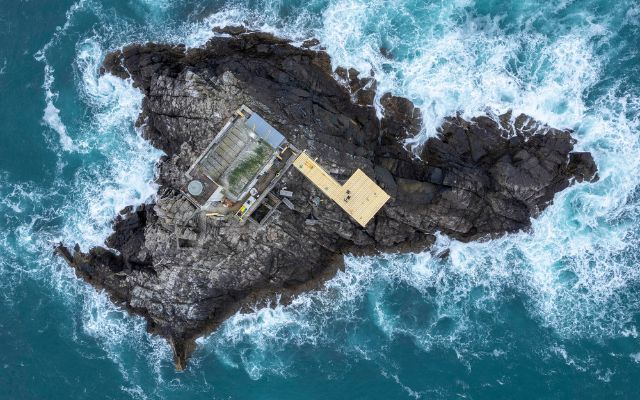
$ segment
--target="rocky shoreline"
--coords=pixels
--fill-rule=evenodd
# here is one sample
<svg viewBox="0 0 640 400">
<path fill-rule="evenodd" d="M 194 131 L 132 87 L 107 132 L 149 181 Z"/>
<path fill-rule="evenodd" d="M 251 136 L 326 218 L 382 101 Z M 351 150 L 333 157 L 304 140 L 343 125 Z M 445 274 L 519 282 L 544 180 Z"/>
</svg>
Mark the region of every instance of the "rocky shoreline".
<svg viewBox="0 0 640 400">
<path fill-rule="evenodd" d="M 478 240 L 530 228 L 530 221 L 551 203 L 555 194 L 576 182 L 597 180 L 596 166 L 589 153 L 574 152 L 571 131 L 551 128 L 524 115 L 481 116 L 468 121 L 458 116 L 445 119 L 437 137 L 430 138 L 416 154 L 406 149 L 402 142 L 420 132 L 421 115 L 409 100 L 384 94 L 379 101 L 385 112 L 378 118 L 374 104 L 376 85 L 374 78 L 340 68 L 333 70 L 329 56 L 318 47 L 318 41 L 306 41 L 300 48 L 273 35 L 236 28 L 224 28 L 201 49 L 157 44 L 132 45 L 106 56 L 102 71 L 129 80 L 146 95 L 138 122 L 146 139 L 166 153 L 158 163 L 156 202 L 124 209 L 114 220 L 114 231 L 105 244 L 86 253 L 60 245 L 58 251 L 84 280 L 108 294 L 113 302 L 146 320 L 149 331 L 167 338 L 173 347 L 176 369 L 183 369 L 195 347 L 195 339 L 217 328 L 226 318 L 244 307 L 271 300 L 276 294 L 286 301 L 298 293 L 316 288 L 340 269 L 345 252 L 362 255 L 388 252 L 425 250 L 434 242 L 434 233 L 441 232 L 462 241 Z M 299 173 L 291 168 L 279 183 L 295 193 L 291 200 L 295 209 L 282 208 L 265 227 L 232 224 L 200 215 L 178 190 L 185 184 L 185 172 L 235 110 L 243 103 L 259 113 L 294 145 L 320 155 L 324 167 L 340 181 L 359 168 L 375 180 L 392 198 L 364 229 L 350 219 L 331 201 L 312 201 L 323 194 Z"/>
</svg>

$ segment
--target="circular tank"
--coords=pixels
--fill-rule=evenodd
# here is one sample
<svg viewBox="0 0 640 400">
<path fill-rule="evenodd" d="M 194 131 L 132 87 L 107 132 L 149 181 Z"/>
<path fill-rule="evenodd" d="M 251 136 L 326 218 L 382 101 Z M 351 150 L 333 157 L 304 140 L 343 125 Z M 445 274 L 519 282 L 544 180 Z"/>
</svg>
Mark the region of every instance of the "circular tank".
<svg viewBox="0 0 640 400">
<path fill-rule="evenodd" d="M 199 196 L 203 191 L 204 186 L 201 181 L 195 180 L 191 180 L 193 181 L 190 181 L 187 188 L 189 193 L 194 196 Z"/>
</svg>

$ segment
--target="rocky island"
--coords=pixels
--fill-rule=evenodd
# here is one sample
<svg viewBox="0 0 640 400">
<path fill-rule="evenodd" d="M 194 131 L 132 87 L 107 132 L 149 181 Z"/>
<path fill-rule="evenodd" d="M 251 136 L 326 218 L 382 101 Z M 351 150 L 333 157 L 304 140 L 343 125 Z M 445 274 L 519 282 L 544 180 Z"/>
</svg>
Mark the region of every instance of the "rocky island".
<svg viewBox="0 0 640 400">
<path fill-rule="evenodd" d="M 145 318 L 149 331 L 167 338 L 173 349 L 176 368 L 183 369 L 195 346 L 195 339 L 215 329 L 228 317 L 244 307 L 267 302 L 277 295 L 285 302 L 299 292 L 316 288 L 341 268 L 344 254 L 368 255 L 384 252 L 428 250 L 438 231 L 462 241 L 484 239 L 529 228 L 531 220 L 551 203 L 555 194 L 575 182 L 597 180 L 595 163 L 589 153 L 574 152 L 571 131 L 552 128 L 525 115 L 488 115 L 466 120 L 457 115 L 444 120 L 437 134 L 413 152 L 403 143 L 420 132 L 421 114 L 409 100 L 386 94 L 377 99 L 375 78 L 340 68 L 333 70 L 329 57 L 314 39 L 297 45 L 269 34 L 232 27 L 223 29 L 202 48 L 156 44 L 132 45 L 107 55 L 102 71 L 129 80 L 146 94 L 138 123 L 146 139 L 165 153 L 157 167 L 158 194 L 153 203 L 123 209 L 114 221 L 114 231 L 104 246 L 82 252 L 77 244 L 73 251 L 60 244 L 58 251 L 82 278 L 130 312 Z M 235 113 L 243 107 L 260 115 L 296 149 L 305 149 L 337 182 L 343 182 L 359 169 L 391 197 L 363 227 L 295 168 L 282 169 L 263 192 L 271 201 L 268 223 L 240 221 L 246 196 L 242 192 L 232 201 L 209 208 L 209 203 L 198 204 L 188 190 L 191 170 Z M 229 217 L 214 207 L 233 209 Z"/>
</svg>

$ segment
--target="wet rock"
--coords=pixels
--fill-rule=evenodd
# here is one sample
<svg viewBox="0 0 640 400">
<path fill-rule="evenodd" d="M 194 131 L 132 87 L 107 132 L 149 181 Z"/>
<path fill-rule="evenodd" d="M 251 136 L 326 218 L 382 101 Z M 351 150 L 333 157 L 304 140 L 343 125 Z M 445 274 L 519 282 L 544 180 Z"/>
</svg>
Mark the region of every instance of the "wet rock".
<svg viewBox="0 0 640 400">
<path fill-rule="evenodd" d="M 241 35 L 241 34 L 250 32 L 250 30 L 243 26 L 227 26 L 223 27 L 215 27 L 213 28 L 213 32 L 221 34 L 227 34 L 233 36 Z"/>
<path fill-rule="evenodd" d="M 384 47 L 380 47 L 379 50 L 381 55 L 385 58 L 389 60 L 393 60 L 394 59 L 394 55 L 393 54 L 388 48 Z"/>
<path fill-rule="evenodd" d="M 368 106 L 372 106 L 375 98 L 377 84 L 373 76 L 367 77 L 360 77 L 360 72 L 352 68 L 348 69 L 348 70 L 341 67 L 338 67 L 335 72 L 337 76 L 341 78 L 344 84 L 348 89 L 352 96 L 353 101 L 360 105 Z"/>
<path fill-rule="evenodd" d="M 321 42 L 317 39 L 314 38 L 310 39 L 303 41 L 302 46 L 304 48 L 311 48 L 319 45 L 320 43 Z"/>
</svg>

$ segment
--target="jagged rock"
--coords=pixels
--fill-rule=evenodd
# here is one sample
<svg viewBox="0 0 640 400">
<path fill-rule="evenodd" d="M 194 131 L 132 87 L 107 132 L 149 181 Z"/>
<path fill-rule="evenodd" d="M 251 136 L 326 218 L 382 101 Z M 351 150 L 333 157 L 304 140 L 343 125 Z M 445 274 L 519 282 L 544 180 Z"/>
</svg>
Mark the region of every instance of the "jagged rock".
<svg viewBox="0 0 640 400">
<path fill-rule="evenodd" d="M 319 45 L 320 43 L 321 42 L 317 39 L 314 38 L 310 39 L 303 41 L 302 46 L 304 48 L 311 48 Z"/>
<path fill-rule="evenodd" d="M 236 36 L 241 34 L 251 32 L 246 27 L 242 26 L 227 26 L 223 27 L 214 27 L 213 30 L 214 32 L 224 34 L 228 34 L 232 36 Z"/>
<path fill-rule="evenodd" d="M 385 47 L 380 47 L 379 50 L 381 55 L 385 58 L 389 60 L 393 60 L 394 58 L 392 51 Z"/>
<path fill-rule="evenodd" d="M 242 307 L 270 299 L 278 292 L 285 301 L 298 292 L 315 288 L 342 266 L 342 253 L 371 254 L 378 252 L 423 250 L 432 244 L 438 231 L 464 241 L 527 229 L 531 219 L 552 202 L 554 194 L 573 183 L 596 179 L 596 167 L 589 153 L 571 153 L 574 143 L 569 131 L 553 129 L 523 115 L 481 116 L 468 121 L 458 116 L 445 119 L 437 137 L 430 138 L 415 156 L 402 142 L 420 132 L 421 115 L 409 100 L 385 94 L 380 100 L 385 112 L 379 121 L 374 107 L 375 83 L 372 76 L 361 78 L 356 70 L 332 69 L 327 53 L 293 46 L 273 35 L 236 28 L 224 28 L 225 37 L 212 38 L 202 49 L 158 44 L 132 45 L 106 56 L 103 71 L 129 79 L 146 94 L 139 122 L 145 138 L 167 154 L 160 160 L 157 179 L 160 186 L 156 203 L 128 209 L 114 221 L 114 232 L 105 243 L 114 250 L 98 247 L 84 253 L 60 247 L 60 253 L 88 283 L 106 291 L 114 302 L 147 320 L 149 331 L 170 339 L 177 368 L 182 369 L 194 348 L 194 338 L 209 332 Z M 345 179 L 359 167 L 373 178 L 393 197 L 364 230 L 292 168 L 279 183 L 295 194 L 290 198 L 293 208 L 282 207 L 269 225 L 259 229 L 222 220 L 193 218 L 195 208 L 183 199 L 178 189 L 185 181 L 184 172 L 238 107 L 244 104 L 259 113 L 300 149 L 308 149 L 337 179 Z"/>
</svg>

